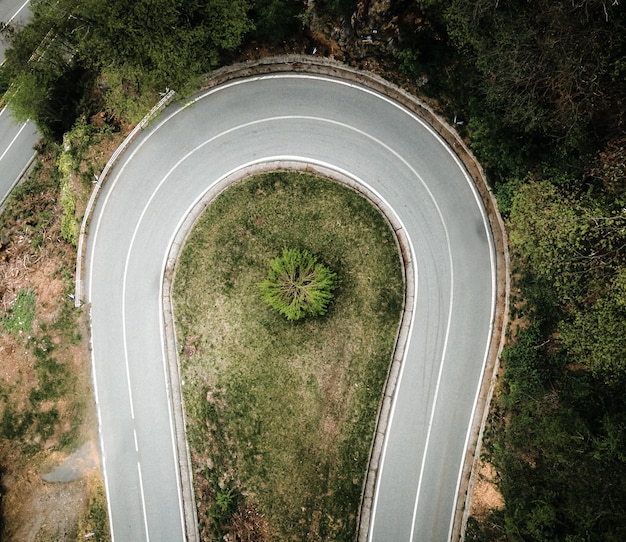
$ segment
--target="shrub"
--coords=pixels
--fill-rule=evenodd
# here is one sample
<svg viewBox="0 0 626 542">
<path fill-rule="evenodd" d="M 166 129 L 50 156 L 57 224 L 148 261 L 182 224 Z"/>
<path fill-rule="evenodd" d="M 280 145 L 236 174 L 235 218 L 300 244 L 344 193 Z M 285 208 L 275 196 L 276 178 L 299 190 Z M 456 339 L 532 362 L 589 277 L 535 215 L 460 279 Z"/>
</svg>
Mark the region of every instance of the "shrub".
<svg viewBox="0 0 626 542">
<path fill-rule="evenodd" d="M 269 275 L 260 285 L 262 295 L 268 305 L 282 314 L 290 321 L 299 320 L 306 316 L 315 316 L 325 314 L 328 306 L 333 297 L 333 291 L 336 285 L 336 274 L 324 265 L 318 262 L 317 257 L 306 250 L 290 249 L 284 248 L 282 255 L 271 260 Z"/>
</svg>

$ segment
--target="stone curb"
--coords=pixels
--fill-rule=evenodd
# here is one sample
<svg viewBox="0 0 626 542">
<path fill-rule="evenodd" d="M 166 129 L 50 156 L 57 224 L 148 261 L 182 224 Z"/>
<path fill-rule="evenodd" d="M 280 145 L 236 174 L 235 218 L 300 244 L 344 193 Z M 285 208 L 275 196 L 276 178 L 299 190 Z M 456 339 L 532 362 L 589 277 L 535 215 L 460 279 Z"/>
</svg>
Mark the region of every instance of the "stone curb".
<svg viewBox="0 0 626 542">
<path fill-rule="evenodd" d="M 395 388 L 403 359 L 412 317 L 415 294 L 414 271 L 409 242 L 404 227 L 393 210 L 363 183 L 331 168 L 308 162 L 292 161 L 268 161 L 243 168 L 220 180 L 205 193 L 187 216 L 176 233 L 168 254 L 163 279 L 163 307 L 168 360 L 174 409 L 176 423 L 181 424 L 176 430 L 180 457 L 189 457 L 179 376 L 179 367 L 171 293 L 179 256 L 187 237 L 208 206 L 225 190 L 252 175 L 281 170 L 317 174 L 344 185 L 359 193 L 379 209 L 393 231 L 399 254 L 403 261 L 403 277 L 405 288 L 403 311 L 396 338 L 392 361 L 387 375 L 384 394 L 379 406 L 375 433 L 372 442 L 369 464 L 360 507 L 359 538 L 367 535 L 371 513 L 371 508 L 381 454 Z M 190 469 L 180 461 L 182 471 L 191 476 Z"/>
</svg>

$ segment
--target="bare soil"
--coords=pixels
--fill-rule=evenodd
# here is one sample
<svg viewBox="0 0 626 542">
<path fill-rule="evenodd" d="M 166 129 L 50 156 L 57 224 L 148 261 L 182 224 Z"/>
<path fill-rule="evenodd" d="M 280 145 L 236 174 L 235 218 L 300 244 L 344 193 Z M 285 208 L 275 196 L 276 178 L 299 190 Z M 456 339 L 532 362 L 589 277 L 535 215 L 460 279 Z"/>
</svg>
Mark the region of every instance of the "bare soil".
<svg viewBox="0 0 626 542">
<path fill-rule="evenodd" d="M 62 210 L 58 201 L 58 184 L 54 180 L 54 155 L 43 149 L 34 172 L 16 191 L 17 196 L 8 202 L 0 219 L 2 242 L 0 249 L 0 471 L 1 506 L 0 538 L 6 542 L 78 540 L 93 531 L 88 518 L 95 499 L 102 508 L 103 497 L 102 481 L 98 465 L 97 428 L 92 390 L 86 312 L 74 309 L 70 294 L 73 290 L 73 278 L 76 255 L 75 248 L 60 237 Z M 2 321 L 13 308 L 19 291 L 32 290 L 35 295 L 35 313 L 31 328 L 14 334 L 5 329 Z M 63 463 L 83 445 L 83 456 L 72 457 L 68 466 L 76 469 L 75 475 L 61 483 L 44 481 L 44 475 Z M 81 212 L 91 187 L 73 178 L 72 183 Z M 58 374 L 43 374 L 42 363 L 48 363 Z M 105 534 L 91 540 L 108 540 Z M 40 418 L 49 420 L 44 426 L 39 422 Z"/>
<path fill-rule="evenodd" d="M 497 487 L 497 474 L 493 466 L 485 461 L 481 461 L 479 469 L 474 484 L 470 509 L 470 515 L 480 522 L 486 520 L 492 510 L 501 509 L 504 505 L 504 500 Z"/>
</svg>

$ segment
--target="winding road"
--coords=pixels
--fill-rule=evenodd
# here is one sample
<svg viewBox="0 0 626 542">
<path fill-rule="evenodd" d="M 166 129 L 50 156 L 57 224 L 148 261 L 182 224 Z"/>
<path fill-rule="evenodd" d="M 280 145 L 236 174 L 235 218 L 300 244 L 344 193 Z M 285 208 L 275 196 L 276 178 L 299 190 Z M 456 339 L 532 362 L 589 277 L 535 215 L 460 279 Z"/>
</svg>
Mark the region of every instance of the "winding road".
<svg viewBox="0 0 626 542">
<path fill-rule="evenodd" d="M 186 216 L 215 184 L 238 172 L 278 162 L 293 162 L 332 170 L 366 186 L 391 208 L 409 241 L 410 277 L 415 285 L 414 311 L 382 446 L 382 462 L 375 479 L 368 541 L 443 541 L 450 540 L 464 457 L 489 345 L 494 314 L 496 284 L 493 241 L 480 197 L 457 157 L 431 127 L 403 106 L 367 87 L 330 76 L 286 72 L 233 80 L 200 94 L 187 107 L 171 106 L 128 148 L 104 185 L 91 222 L 87 251 L 86 299 L 91 305 L 93 364 L 100 425 L 103 462 L 114 541 L 187 540 L 171 389 L 167 363 L 162 296 L 166 264 L 171 245 Z"/>
</svg>

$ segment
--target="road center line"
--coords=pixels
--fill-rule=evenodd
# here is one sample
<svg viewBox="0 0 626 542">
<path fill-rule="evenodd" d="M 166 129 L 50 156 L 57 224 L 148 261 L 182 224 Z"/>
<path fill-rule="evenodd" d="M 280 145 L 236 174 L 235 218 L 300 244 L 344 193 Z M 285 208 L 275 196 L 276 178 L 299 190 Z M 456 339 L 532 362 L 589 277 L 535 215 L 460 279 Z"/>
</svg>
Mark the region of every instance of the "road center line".
<svg viewBox="0 0 626 542">
<path fill-rule="evenodd" d="M 139 484 L 141 496 L 142 507 L 144 524 L 146 536 L 146 542 L 150 542 L 147 513 L 146 510 L 146 504 L 144 490 L 142 475 L 141 466 L 139 459 L 137 465 Z"/>
<path fill-rule="evenodd" d="M 287 115 L 256 120 L 236 126 L 217 134 L 201 143 L 187 153 L 174 164 L 155 188 L 143 209 L 135 227 L 126 257 L 126 264 L 124 274 L 124 292 L 126 285 L 128 264 L 140 226 L 151 203 L 161 188 L 177 168 L 200 149 L 220 138 L 239 130 L 256 125 L 285 120 L 306 120 L 336 125 L 346 130 L 355 132 L 364 137 L 371 140 L 391 154 L 401 162 L 422 185 L 428 194 L 436 210 L 445 233 L 450 268 L 452 274 L 452 257 L 449 236 L 443 215 L 430 189 L 416 170 L 411 166 L 407 160 L 389 146 L 380 140 L 352 126 L 330 119 L 310 116 L 294 115 Z M 435 400 L 432 408 L 427 437 L 423 458 L 425 458 L 428 450 L 428 443 L 434 415 L 445 355 L 445 350 L 449 334 L 452 306 L 452 299 L 451 299 L 445 343 L 435 395 Z M 421 464 L 416 495 L 416 508 L 424 472 L 425 464 L 424 459 Z M 379 473 L 373 504 L 372 523 L 373 528 L 379 488 L 380 473 Z M 397 394 L 394 398 L 389 424 L 393 422 Z M 388 443 L 386 436 L 382 453 L 384 457 Z M 381 461 L 380 472 L 382 472 L 385 461 Z M 400 385 L 402 373 L 399 377 L 397 387 Z M 126 325 L 124 313 L 124 326 Z"/>
</svg>

